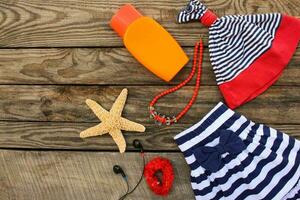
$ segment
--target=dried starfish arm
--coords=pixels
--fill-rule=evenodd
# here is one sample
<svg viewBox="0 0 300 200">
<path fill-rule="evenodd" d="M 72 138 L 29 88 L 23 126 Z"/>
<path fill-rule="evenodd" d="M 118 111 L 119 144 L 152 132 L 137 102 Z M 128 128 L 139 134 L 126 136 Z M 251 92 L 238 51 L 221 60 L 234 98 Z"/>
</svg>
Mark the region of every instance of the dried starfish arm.
<svg viewBox="0 0 300 200">
<path fill-rule="evenodd" d="M 124 108 L 128 93 L 128 91 L 126 88 L 122 90 L 122 91 L 114 103 L 110 111 L 110 113 L 117 115 L 117 116 L 121 116 L 123 109 Z"/>
<path fill-rule="evenodd" d="M 126 149 L 126 142 L 124 136 L 122 134 L 121 130 L 117 129 L 113 129 L 115 130 L 112 130 L 108 133 L 110 134 L 117 145 L 119 149 L 120 153 L 124 153 Z"/>
<path fill-rule="evenodd" d="M 98 118 L 99 118 L 102 122 L 104 118 L 108 115 L 109 115 L 109 112 L 106 110 L 100 105 L 96 102 L 90 99 L 88 99 L 87 98 L 86 103 Z"/>
<path fill-rule="evenodd" d="M 127 131 L 145 132 L 145 127 L 142 125 L 137 123 L 124 118 L 121 118 L 120 121 L 121 125 L 121 129 Z"/>
<path fill-rule="evenodd" d="M 83 138 L 101 135 L 108 133 L 110 134 L 117 145 L 120 151 L 120 153 L 124 153 L 126 149 L 126 142 L 124 137 L 122 134 L 121 130 L 130 131 L 144 132 L 145 128 L 143 125 L 136 123 L 121 117 L 122 111 L 124 108 L 128 93 L 128 89 L 124 88 L 116 100 L 109 112 L 96 102 L 90 99 L 86 99 L 86 103 L 94 113 L 101 121 L 101 123 L 84 131 L 80 132 L 80 137 Z"/>
<path fill-rule="evenodd" d="M 101 135 L 108 133 L 108 130 L 106 126 L 102 123 L 99 124 L 93 127 L 89 128 L 85 130 L 80 133 L 80 137 L 83 138 L 91 137 Z"/>
</svg>

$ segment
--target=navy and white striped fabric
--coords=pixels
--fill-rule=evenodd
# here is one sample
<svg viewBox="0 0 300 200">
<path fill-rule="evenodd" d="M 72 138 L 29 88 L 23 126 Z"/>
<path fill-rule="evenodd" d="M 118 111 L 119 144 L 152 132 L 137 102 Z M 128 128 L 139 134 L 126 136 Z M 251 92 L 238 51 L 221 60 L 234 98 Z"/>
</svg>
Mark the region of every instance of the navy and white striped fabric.
<svg viewBox="0 0 300 200">
<path fill-rule="evenodd" d="M 232 80 L 245 70 L 259 57 L 272 46 L 276 31 L 280 24 L 282 15 L 277 13 L 273 13 L 271 14 L 262 14 L 241 16 L 237 15 L 225 16 L 217 19 L 209 28 L 209 45 L 210 59 L 212 63 L 218 85 Z M 199 20 L 203 17 L 207 10 L 207 9 L 202 3 L 197 0 L 191 0 L 187 6 L 178 14 L 178 23 L 185 23 L 194 20 Z"/>
<path fill-rule="evenodd" d="M 218 200 L 222 199 L 237 200 L 256 200 L 260 199 L 269 200 L 294 199 L 300 198 L 299 192 L 300 188 L 300 142 L 297 140 L 281 132 L 262 124 L 255 123 L 226 107 L 223 103 L 219 103 L 216 107 L 211 110 L 201 121 L 190 128 L 175 136 L 176 143 L 177 143 L 191 169 L 191 183 L 197 200 L 200 199 L 206 200 L 213 199 Z M 203 156 L 199 156 L 198 152 L 207 149 L 207 155 Z M 221 142 L 222 138 L 237 138 L 233 139 Z M 221 134 L 235 134 L 228 137 Z M 222 152 L 220 155 L 216 156 L 218 152 Z"/>
<path fill-rule="evenodd" d="M 188 22 L 192 20 L 198 20 L 204 15 L 207 10 L 206 6 L 202 4 L 202 3 L 197 0 L 191 0 L 187 6 L 179 13 L 177 21 L 180 23 L 183 23 Z"/>
<path fill-rule="evenodd" d="M 272 42 L 275 37 L 275 33 L 280 23 L 282 15 L 277 13 L 271 14 L 263 14 L 239 16 L 225 16 L 218 19 L 209 29 L 209 47 L 210 57 L 216 77 L 217 83 L 221 84 L 232 80 L 251 65 L 253 62 L 272 46 Z"/>
</svg>

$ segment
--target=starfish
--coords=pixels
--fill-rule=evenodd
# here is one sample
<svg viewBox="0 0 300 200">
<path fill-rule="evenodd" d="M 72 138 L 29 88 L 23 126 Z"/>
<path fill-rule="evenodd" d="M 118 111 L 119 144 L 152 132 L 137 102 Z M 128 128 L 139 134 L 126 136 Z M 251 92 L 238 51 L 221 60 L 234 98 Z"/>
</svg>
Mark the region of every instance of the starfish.
<svg viewBox="0 0 300 200">
<path fill-rule="evenodd" d="M 80 133 L 80 138 L 84 138 L 103 135 L 109 133 L 117 145 L 119 149 L 120 153 L 124 153 L 126 148 L 126 142 L 122 134 L 121 130 L 128 131 L 144 132 L 146 128 L 142 125 L 131 121 L 122 117 L 121 116 L 128 94 L 128 89 L 124 88 L 114 103 L 112 107 L 109 112 L 96 102 L 90 99 L 86 99 L 86 103 L 98 118 L 100 119 L 101 123 L 95 126 L 85 130 Z"/>
</svg>

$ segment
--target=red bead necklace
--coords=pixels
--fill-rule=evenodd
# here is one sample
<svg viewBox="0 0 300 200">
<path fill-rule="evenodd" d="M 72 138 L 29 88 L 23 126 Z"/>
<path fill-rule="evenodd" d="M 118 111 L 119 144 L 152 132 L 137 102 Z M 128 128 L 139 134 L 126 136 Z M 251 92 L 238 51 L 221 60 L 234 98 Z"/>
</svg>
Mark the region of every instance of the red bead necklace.
<svg viewBox="0 0 300 200">
<path fill-rule="evenodd" d="M 178 85 L 174 87 L 164 91 L 154 97 L 149 106 L 150 117 L 154 119 L 156 123 L 160 125 L 164 124 L 166 125 L 170 125 L 177 122 L 180 119 L 186 114 L 193 104 L 197 98 L 200 86 L 200 81 L 202 64 L 203 50 L 203 43 L 201 39 L 200 41 L 195 44 L 194 52 L 193 65 L 192 70 L 187 79 L 182 82 Z M 189 102 L 181 112 L 176 116 L 171 117 L 167 117 L 156 112 L 154 106 L 157 101 L 161 98 L 165 96 L 178 90 L 190 82 L 196 71 L 198 65 L 198 70 L 196 79 L 196 83 L 193 95 Z M 198 52 L 199 53 L 199 57 L 197 60 Z M 197 66 L 197 62 L 198 60 L 198 64 Z"/>
</svg>

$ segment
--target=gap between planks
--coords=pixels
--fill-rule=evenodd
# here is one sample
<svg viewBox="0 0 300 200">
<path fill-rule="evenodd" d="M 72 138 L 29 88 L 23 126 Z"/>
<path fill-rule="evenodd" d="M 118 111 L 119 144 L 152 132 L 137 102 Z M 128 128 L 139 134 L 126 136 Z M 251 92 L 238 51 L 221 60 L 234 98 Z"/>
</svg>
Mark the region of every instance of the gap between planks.
<svg viewBox="0 0 300 200">
<path fill-rule="evenodd" d="M 132 188 L 139 178 L 142 172 L 141 158 L 139 153 L 128 153 L 122 154 L 118 153 L 96 152 L 51 151 L 47 152 L 43 151 L 14 151 L 0 150 L 1 165 L 0 166 L 0 199 L 4 200 L 9 199 L 27 200 L 28 199 L 42 199 L 46 200 L 63 198 L 66 200 L 79 200 L 86 199 L 91 200 L 108 199 L 117 199 L 122 195 L 126 188 L 124 181 L 121 177 L 114 174 L 112 170 L 112 165 L 119 164 L 125 170 Z M 189 169 L 181 153 L 146 153 L 145 156 L 147 161 L 157 156 L 162 156 L 170 159 L 173 165 L 175 174 L 175 180 L 170 195 L 164 198 L 154 195 L 149 189 L 144 180 L 134 193 L 128 199 L 170 199 L 174 200 L 186 199 L 190 200 L 194 199 L 189 180 Z"/>
<path fill-rule="evenodd" d="M 0 86 L 0 93 L 5 94 L 0 97 L 0 120 L 27 121 L 80 122 L 99 122 L 84 102 L 87 98 L 92 99 L 101 104 L 104 108 L 109 109 L 123 87 L 119 86 L 107 87 L 97 86 L 91 87 L 69 86 Z M 300 87 L 292 86 L 284 87 L 276 86 L 272 86 L 269 90 L 252 101 L 236 110 L 250 119 L 258 122 L 270 124 L 279 122 L 283 124 L 296 123 L 300 122 L 299 109 Z M 128 86 L 129 94 L 126 106 L 122 115 L 141 123 L 149 124 L 153 121 L 149 119 L 148 105 L 151 99 L 159 92 L 168 87 L 151 87 L 147 86 L 141 87 Z M 181 123 L 195 123 L 202 117 L 220 101 L 222 101 L 221 94 L 216 86 L 203 86 L 195 103 L 192 108 L 181 121 Z M 159 111 L 166 114 L 170 115 L 178 113 L 186 104 L 193 91 L 194 87 L 188 86 L 171 95 L 167 96 L 158 103 Z"/>
<path fill-rule="evenodd" d="M 116 49 L 114 48 L 108 48 L 86 49 L 82 48 L 74 49 L 70 48 L 58 49 L 47 48 L 42 50 L 36 49 L 1 49 L 0 52 L 0 85 L 77 85 L 82 86 L 89 85 L 93 86 L 98 85 L 108 86 L 109 85 L 134 85 L 138 86 L 145 85 L 152 86 L 163 85 L 175 85 L 186 79 L 191 70 L 192 64 L 191 60 L 178 74 L 171 82 L 167 83 L 158 78 L 135 60 L 125 48 Z M 300 82 L 299 78 L 300 74 L 300 52 L 298 47 L 298 49 L 280 78 L 274 85 L 289 85 L 300 86 Z M 209 57 L 208 49 L 204 49 L 204 54 L 201 81 L 201 85 L 216 85 L 215 76 L 213 72 Z M 184 50 L 191 59 L 193 52 L 193 48 L 184 48 Z M 188 85 L 194 85 L 195 81 L 193 79 Z"/>
<path fill-rule="evenodd" d="M 25 150 L 27 149 L 32 150 L 37 149 L 52 150 L 99 151 L 118 151 L 118 149 L 111 137 L 108 135 L 99 136 L 91 138 L 82 139 L 79 137 L 79 133 L 89 127 L 96 125 L 98 123 L 71 123 L 49 122 L 0 122 L 0 148 L 7 149 L 20 149 Z M 175 124 L 171 126 L 158 126 L 154 124 L 144 124 L 147 129 L 145 133 L 123 132 L 127 142 L 127 151 L 135 151 L 132 145 L 134 139 L 139 139 L 143 144 L 145 151 L 155 152 L 159 151 L 166 152 L 178 152 L 179 150 L 173 138 L 173 137 L 192 125 L 193 124 Z M 291 136 L 298 138 L 300 138 L 300 124 L 295 125 L 287 124 L 289 125 L 277 124 L 268 124 L 269 126 L 286 133 Z"/>
<path fill-rule="evenodd" d="M 182 46 L 192 46 L 201 36 L 206 43 L 208 38 L 207 29 L 199 23 L 177 24 L 176 19 L 178 12 L 186 5 L 187 0 L 170 1 L 160 0 L 152 0 L 154 1 L 142 0 L 137 1 L 131 0 L 113 0 L 109 1 L 109 6 L 107 0 L 92 0 L 88 1 L 68 0 L 60 1 L 62 0 L 41 1 L 33 0 L 19 0 L 17 1 L 1 1 L 1 8 L 3 19 L 0 24 L 0 46 L 5 47 L 17 47 L 24 46 L 28 47 L 41 46 L 45 47 L 62 46 L 121 46 L 121 40 L 111 29 L 108 24 L 110 19 L 120 6 L 126 3 L 133 3 L 142 13 L 155 19 L 165 27 L 179 42 Z M 245 0 L 218 0 L 214 1 L 208 0 L 203 0 L 204 4 L 220 16 L 231 14 L 241 14 L 264 13 L 280 12 L 299 17 L 300 9 L 299 11 L 298 0 L 275 0 L 269 1 Z"/>
</svg>

